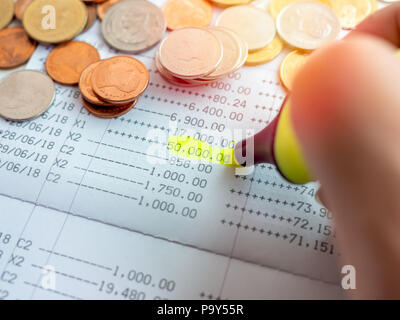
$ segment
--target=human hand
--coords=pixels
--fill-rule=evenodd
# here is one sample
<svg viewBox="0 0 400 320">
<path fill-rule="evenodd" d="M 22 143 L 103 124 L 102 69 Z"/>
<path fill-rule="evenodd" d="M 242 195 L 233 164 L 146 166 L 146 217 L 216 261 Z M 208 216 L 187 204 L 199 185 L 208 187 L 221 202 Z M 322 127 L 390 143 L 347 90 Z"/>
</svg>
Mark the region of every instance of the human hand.
<svg viewBox="0 0 400 320">
<path fill-rule="evenodd" d="M 400 298 L 400 116 L 400 58 L 395 56 L 396 48 L 400 47 L 400 3 L 396 3 L 380 11 L 363 22 L 345 40 L 331 44 L 315 52 L 295 79 L 291 96 L 292 106 L 292 119 L 307 160 L 313 172 L 322 185 L 322 200 L 333 213 L 337 232 L 338 245 L 342 254 L 341 259 L 342 265 L 353 265 L 356 269 L 356 280 L 357 289 L 350 293 L 356 298 Z"/>
</svg>

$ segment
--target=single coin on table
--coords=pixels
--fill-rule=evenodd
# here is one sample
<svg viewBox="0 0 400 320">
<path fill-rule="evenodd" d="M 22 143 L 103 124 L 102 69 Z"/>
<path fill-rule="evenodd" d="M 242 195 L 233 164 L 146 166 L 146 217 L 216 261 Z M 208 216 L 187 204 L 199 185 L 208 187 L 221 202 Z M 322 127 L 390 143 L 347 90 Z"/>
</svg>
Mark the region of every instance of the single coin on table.
<svg viewBox="0 0 400 320">
<path fill-rule="evenodd" d="M 0 30 L 6 27 L 11 21 L 13 17 L 14 13 L 14 1 L 12 0 L 1 0 L 0 3 Z"/>
<path fill-rule="evenodd" d="M 166 17 L 168 29 L 173 30 L 186 27 L 204 27 L 209 26 L 212 20 L 213 14 L 212 6 L 210 4 L 207 0 L 168 0 L 164 5 L 162 9 Z"/>
<path fill-rule="evenodd" d="M 330 41 L 337 39 L 340 31 L 340 22 L 336 14 L 327 6 L 318 2 L 296 2 L 289 5 L 282 10 L 278 16 L 277 21 L 277 29 L 281 38 L 289 44 L 294 47 L 306 50 L 313 50 Z"/>
<path fill-rule="evenodd" d="M 23 28 L 8 28 L 0 31 L 0 68 L 13 68 L 23 64 L 30 58 L 34 51 L 36 47 L 36 42 L 30 39 Z"/>
<path fill-rule="evenodd" d="M 27 6 L 23 15 L 23 24 L 26 31 L 32 38 L 40 42 L 49 43 L 58 43 L 70 40 L 80 33 L 86 25 L 88 17 L 88 14 L 85 6 L 83 2 L 79 0 L 34 0 Z M 51 17 L 52 10 L 49 8 L 54 8 L 56 15 L 56 19 L 53 21 Z M 44 14 L 42 10 L 47 9 Z"/>
<path fill-rule="evenodd" d="M 160 64 L 168 71 L 179 78 L 197 78 L 205 76 L 216 70 L 223 57 L 223 49 L 221 41 L 211 32 L 203 28 L 182 28 L 170 33 L 162 42 L 158 50 Z"/>
<path fill-rule="evenodd" d="M 251 66 L 253 66 L 269 62 L 270 61 L 277 57 L 281 52 L 283 48 L 283 43 L 279 36 L 275 36 L 275 38 L 265 47 L 258 50 L 253 51 L 249 53 L 245 64 Z"/>
<path fill-rule="evenodd" d="M 54 84 L 50 77 L 38 71 L 30 70 L 21 70 L 13 73 L 9 75 L 0 82 L 0 116 L 12 120 L 17 121 L 28 120 L 39 116 L 49 108 L 54 98 L 55 92 Z"/>
<path fill-rule="evenodd" d="M 219 26 L 228 28 L 234 31 L 243 39 L 248 43 L 249 50 L 256 50 L 265 47 L 274 37 L 276 33 L 275 24 L 271 16 L 265 11 L 249 5 L 241 5 L 239 6 L 235 6 L 224 10 L 217 18 L 216 25 Z"/>
<path fill-rule="evenodd" d="M 99 54 L 96 48 L 87 43 L 79 41 L 71 41 L 59 45 L 51 51 L 46 60 L 46 70 L 52 79 L 62 84 L 70 85 L 77 84 L 83 70 L 92 63 L 100 60 Z"/>
<path fill-rule="evenodd" d="M 373 13 L 378 9 L 377 2 L 376 0 L 326 0 L 330 8 L 336 13 L 339 18 L 342 28 L 347 29 L 353 29 L 363 20 L 368 16 Z"/>
<path fill-rule="evenodd" d="M 303 52 L 298 50 L 294 50 L 287 55 L 282 62 L 280 68 L 280 76 L 281 80 L 284 85 L 288 90 L 292 90 L 293 81 L 299 70 L 306 62 L 310 54 L 306 52 Z"/>
<path fill-rule="evenodd" d="M 165 18 L 160 8 L 146 0 L 125 0 L 112 6 L 103 19 L 101 27 L 103 37 L 109 45 L 118 50 L 131 53 L 138 53 L 149 49 L 160 41 L 166 29 L 166 23 Z"/>
<path fill-rule="evenodd" d="M 147 87 L 149 82 L 149 72 L 145 65 L 137 59 L 127 56 L 116 56 L 102 61 L 94 70 L 92 76 L 92 86 L 94 91 L 101 99 L 114 104 L 124 104 L 132 101 L 142 94 Z"/>
<path fill-rule="evenodd" d="M 17 18 L 18 19 L 22 21 L 23 15 L 26 8 L 33 0 L 17 0 L 17 1 L 15 4 L 15 15 Z"/>
<path fill-rule="evenodd" d="M 137 99 L 125 105 L 115 106 L 112 107 L 102 106 L 95 105 L 90 103 L 84 99 L 82 99 L 82 102 L 84 106 L 89 112 L 98 117 L 107 119 L 114 118 L 121 116 L 127 113 L 134 108 L 138 100 Z"/>
</svg>

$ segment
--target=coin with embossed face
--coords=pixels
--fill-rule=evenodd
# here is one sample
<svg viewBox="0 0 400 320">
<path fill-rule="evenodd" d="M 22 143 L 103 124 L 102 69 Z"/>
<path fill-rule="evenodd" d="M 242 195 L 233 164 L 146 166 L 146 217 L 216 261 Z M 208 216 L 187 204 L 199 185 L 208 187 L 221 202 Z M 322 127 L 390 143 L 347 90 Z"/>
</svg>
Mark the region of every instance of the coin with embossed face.
<svg viewBox="0 0 400 320">
<path fill-rule="evenodd" d="M 159 48 L 159 60 L 162 66 L 173 75 L 183 79 L 187 78 L 192 79 L 205 76 L 216 70 L 223 58 L 223 49 L 221 41 L 211 32 L 203 28 L 181 28 L 169 34 L 162 42 Z"/>
<path fill-rule="evenodd" d="M 13 73 L 4 78 L 0 84 L 0 116 L 12 120 L 19 121 L 31 119 L 39 116 L 49 108 L 54 98 L 55 90 L 54 84 L 50 77 L 38 71 L 30 70 L 21 70 Z"/>
<path fill-rule="evenodd" d="M 101 29 L 105 41 L 111 46 L 118 50 L 126 52 L 135 53 L 147 50 L 160 41 L 166 29 L 166 21 L 161 9 L 148 1 L 144 0 L 126 0 L 114 5 L 107 13 L 102 21 Z"/>
<path fill-rule="evenodd" d="M 127 56 L 116 56 L 105 60 L 98 65 L 94 70 L 92 76 L 92 86 L 94 91 L 102 100 L 116 104 L 127 103 L 131 101 L 143 93 L 147 87 L 149 80 L 149 72 L 145 65 L 137 59 Z"/>
<path fill-rule="evenodd" d="M 283 9 L 278 16 L 277 21 L 277 30 L 282 39 L 294 47 L 307 50 L 312 50 L 317 48 L 327 42 L 334 40 L 338 37 L 340 30 L 340 22 L 336 14 L 327 6 L 318 2 L 312 2 L 296 2 L 291 4 Z"/>
</svg>

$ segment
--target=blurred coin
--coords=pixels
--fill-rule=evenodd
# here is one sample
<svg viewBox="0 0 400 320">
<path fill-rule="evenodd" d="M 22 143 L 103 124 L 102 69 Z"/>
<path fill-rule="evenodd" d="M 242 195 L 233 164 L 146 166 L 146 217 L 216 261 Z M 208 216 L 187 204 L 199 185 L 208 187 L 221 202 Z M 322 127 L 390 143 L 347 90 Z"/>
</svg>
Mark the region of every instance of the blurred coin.
<svg viewBox="0 0 400 320">
<path fill-rule="evenodd" d="M 49 108 L 54 98 L 55 90 L 53 82 L 50 77 L 38 71 L 28 70 L 21 70 L 13 73 L 4 78 L 0 85 L 0 116 L 12 120 L 19 121 L 31 119 L 39 116 Z"/>
<path fill-rule="evenodd" d="M 125 105 L 115 106 L 112 107 L 98 106 L 90 103 L 83 98 L 82 97 L 82 102 L 84 106 L 89 112 L 98 117 L 107 119 L 114 118 L 121 116 L 127 113 L 131 110 L 133 109 L 137 102 L 137 99 Z"/>
<path fill-rule="evenodd" d="M 17 1 L 15 4 L 15 15 L 17 18 L 18 19 L 22 21 L 23 15 L 26 8 L 33 0 L 17 0 Z"/>
<path fill-rule="evenodd" d="M 33 0 L 27 7 L 23 16 L 23 24 L 26 31 L 31 37 L 38 41 L 48 43 L 58 43 L 70 40 L 82 31 L 87 23 L 88 15 L 86 8 L 82 1 L 78 0 Z M 52 20 L 52 13 L 56 13 L 56 19 Z M 54 12 L 49 8 L 55 8 Z"/>
<path fill-rule="evenodd" d="M 149 79 L 149 71 L 143 63 L 134 58 L 126 56 L 116 56 L 101 62 L 94 70 L 92 76 L 92 85 L 94 92 L 104 100 L 113 103 L 122 103 L 134 99 L 144 92 L 148 85 Z"/>
<path fill-rule="evenodd" d="M 220 27 L 213 27 L 208 29 L 212 33 L 219 39 L 222 44 L 223 50 L 223 56 L 221 61 L 215 70 L 211 73 L 204 77 L 206 80 L 217 79 L 225 76 L 234 71 L 235 68 L 238 64 L 242 56 L 242 47 L 239 39 L 232 34 L 234 33 L 227 29 Z"/>
<path fill-rule="evenodd" d="M 269 7 L 269 11 L 273 18 L 276 19 L 278 15 L 281 11 L 283 9 L 287 6 L 293 3 L 298 2 L 304 2 L 305 0 L 270 0 Z M 326 4 L 328 3 L 326 2 L 331 0 L 306 0 L 308 1 L 314 1 Z M 260 0 L 263 1 L 265 0 Z M 334 1 L 336 0 L 332 0 Z"/>
<path fill-rule="evenodd" d="M 266 63 L 272 60 L 278 56 L 281 52 L 283 48 L 283 43 L 279 36 L 275 36 L 275 38 L 265 47 L 261 49 L 253 51 L 249 53 L 245 64 L 248 65 L 252 66 L 261 64 Z"/>
<path fill-rule="evenodd" d="M 233 6 L 239 5 L 243 5 L 251 3 L 254 0 L 209 0 L 211 3 L 212 4 L 218 7 L 223 8 L 227 8 Z"/>
<path fill-rule="evenodd" d="M 182 78 L 195 78 L 202 77 L 209 74 L 215 70 L 222 60 L 223 54 L 222 44 L 214 34 L 207 30 L 202 28 L 182 28 L 170 33 L 162 42 L 159 48 L 159 61 L 163 67 L 175 76 Z"/>
<path fill-rule="evenodd" d="M 0 0 L 0 30 L 6 27 L 11 21 L 13 17 L 14 13 L 14 1 L 12 0 Z"/>
<path fill-rule="evenodd" d="M 209 26 L 212 20 L 213 13 L 212 6 L 205 0 L 168 0 L 165 4 L 162 9 L 166 17 L 167 25 L 170 30 L 174 30 L 185 27 L 204 27 Z"/>
<path fill-rule="evenodd" d="M 51 51 L 46 60 L 46 70 L 52 79 L 62 84 L 71 85 L 78 83 L 81 73 L 86 67 L 92 63 L 100 60 L 99 54 L 96 48 L 87 43 L 79 41 L 73 41 L 61 44 Z"/>
<path fill-rule="evenodd" d="M 121 1 L 122 0 L 110 0 L 103 2 L 97 6 L 97 14 L 100 20 L 102 20 L 111 7 L 117 3 Z"/>
<path fill-rule="evenodd" d="M 240 6 L 235 6 L 224 10 L 217 19 L 216 24 L 218 26 L 229 28 L 237 33 L 242 39 L 246 41 L 250 50 L 256 50 L 265 47 L 274 38 L 276 31 L 274 22 L 271 16 L 265 11 L 249 5 L 242 5 Z"/>
<path fill-rule="evenodd" d="M 296 50 L 294 50 L 287 55 L 281 64 L 280 71 L 280 77 L 282 82 L 287 89 L 291 91 L 292 87 L 293 81 L 298 71 L 305 63 L 310 54 Z"/>
<path fill-rule="evenodd" d="M 377 0 L 327 0 L 329 5 L 337 15 L 339 18 L 342 28 L 349 29 L 354 29 L 356 26 L 358 24 L 368 16 L 377 10 Z"/>
<path fill-rule="evenodd" d="M 228 7 L 238 5 L 242 5 L 247 4 L 253 1 L 251 0 L 211 0 L 211 3 L 217 6 L 225 8 Z M 266 0 L 262 0 L 264 1 Z"/>
<path fill-rule="evenodd" d="M 103 61 L 98 61 L 89 65 L 81 74 L 79 82 L 79 88 L 83 97 L 85 98 L 85 100 L 92 104 L 98 105 L 101 106 L 112 106 L 112 104 L 102 101 L 98 95 L 93 91 L 92 84 L 92 76 L 94 69 Z"/>
<path fill-rule="evenodd" d="M 92 25 L 93 25 L 96 20 L 97 16 L 96 11 L 96 7 L 93 5 L 86 5 L 87 13 L 88 13 L 88 17 L 87 22 L 85 27 L 82 31 L 81 33 L 83 33 L 90 29 Z"/>
<path fill-rule="evenodd" d="M 147 50 L 152 47 L 161 40 L 166 28 L 166 23 L 165 18 L 160 8 L 145 0 L 126 0 L 113 6 L 107 13 L 102 22 L 102 33 L 105 40 L 108 44 L 118 50 L 126 52 L 135 53 Z"/>
<path fill-rule="evenodd" d="M 30 40 L 23 28 L 8 28 L 0 31 L 0 68 L 11 68 L 16 67 L 26 62 L 30 58 L 33 53 L 35 49 L 36 45 L 35 41 Z"/>
<path fill-rule="evenodd" d="M 312 50 L 317 48 L 327 42 L 334 40 L 338 37 L 340 30 L 340 23 L 338 18 L 334 12 L 326 5 L 316 2 L 296 2 L 289 5 L 282 10 L 278 16 L 277 21 L 277 30 L 282 39 L 293 46 L 301 49 Z"/>
</svg>

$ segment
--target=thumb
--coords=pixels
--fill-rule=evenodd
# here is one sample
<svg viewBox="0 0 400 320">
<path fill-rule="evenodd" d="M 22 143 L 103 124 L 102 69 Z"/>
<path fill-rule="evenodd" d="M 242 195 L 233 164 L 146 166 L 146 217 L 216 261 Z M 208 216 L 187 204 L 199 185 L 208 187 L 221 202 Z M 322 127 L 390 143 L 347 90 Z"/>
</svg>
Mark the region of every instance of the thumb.
<svg viewBox="0 0 400 320">
<path fill-rule="evenodd" d="M 358 298 L 400 298 L 400 277 L 398 273 L 400 266 L 400 198 L 398 194 L 400 187 L 400 91 L 397 84 L 400 79 L 400 59 L 395 56 L 395 49 L 389 44 L 371 36 L 359 36 L 332 44 L 313 53 L 307 63 L 295 79 L 291 98 L 292 104 L 292 119 L 311 169 L 322 185 L 324 197 L 334 215 L 339 248 L 341 252 L 342 263 L 353 265 L 356 269 L 357 290 L 352 293 Z"/>
</svg>

